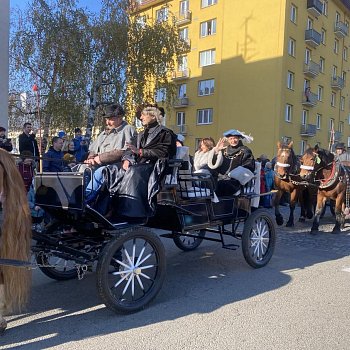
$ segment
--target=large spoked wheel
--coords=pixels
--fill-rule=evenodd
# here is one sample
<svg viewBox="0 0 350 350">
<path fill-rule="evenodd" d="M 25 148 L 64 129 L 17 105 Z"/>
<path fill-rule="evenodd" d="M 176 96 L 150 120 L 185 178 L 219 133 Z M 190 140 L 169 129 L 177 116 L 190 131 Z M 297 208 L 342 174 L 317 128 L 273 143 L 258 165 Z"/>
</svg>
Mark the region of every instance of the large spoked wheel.
<svg viewBox="0 0 350 350">
<path fill-rule="evenodd" d="M 243 254 L 247 263 L 254 268 L 259 268 L 265 266 L 270 260 L 273 254 L 276 240 L 276 232 L 274 224 L 269 212 L 265 210 L 256 210 L 249 216 L 244 225 L 242 236 L 242 248 Z"/>
<path fill-rule="evenodd" d="M 193 230 L 195 231 L 190 231 L 186 232 L 185 235 L 180 235 L 174 231 L 173 234 L 176 235 L 173 239 L 174 242 L 176 246 L 180 249 L 184 251 L 190 251 L 194 250 L 199 247 L 202 242 L 205 235 L 205 230 Z M 191 237 L 187 236 L 186 237 L 186 233 L 193 235 L 196 235 L 196 237 Z"/>
<path fill-rule="evenodd" d="M 36 256 L 36 260 L 39 265 L 39 268 L 44 274 L 50 278 L 60 281 L 72 279 L 76 278 L 78 275 L 74 260 L 68 260 L 55 256 L 53 252 L 48 253 L 42 252 L 44 253 L 40 253 Z M 55 223 L 47 228 L 46 233 L 41 233 L 53 237 L 59 238 L 63 233 L 63 225 L 59 223 Z M 40 265 L 45 265 L 41 267 Z"/>
<path fill-rule="evenodd" d="M 160 290 L 164 281 L 166 270 L 165 252 L 163 244 L 157 236 L 145 228 L 136 227 L 123 233 L 115 239 L 107 244 L 102 253 L 97 265 L 97 286 L 98 292 L 102 300 L 109 309 L 118 313 L 130 313 L 138 311 L 142 309 L 153 300 Z"/>
</svg>

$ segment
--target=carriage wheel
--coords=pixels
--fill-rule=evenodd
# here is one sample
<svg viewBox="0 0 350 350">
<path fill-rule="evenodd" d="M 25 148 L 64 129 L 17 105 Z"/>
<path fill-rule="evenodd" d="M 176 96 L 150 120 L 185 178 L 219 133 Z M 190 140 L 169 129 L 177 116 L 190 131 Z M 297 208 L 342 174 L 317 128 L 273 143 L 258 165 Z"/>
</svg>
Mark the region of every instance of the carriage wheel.
<svg viewBox="0 0 350 350">
<path fill-rule="evenodd" d="M 249 216 L 244 225 L 242 236 L 242 250 L 246 261 L 251 267 L 258 268 L 265 266 L 270 260 L 273 254 L 276 240 L 276 232 L 274 224 L 269 212 L 265 210 L 257 210 Z"/>
<path fill-rule="evenodd" d="M 36 256 L 36 260 L 39 265 L 50 265 L 48 266 L 39 266 L 39 268 L 44 274 L 50 278 L 60 281 L 72 279 L 76 278 L 78 274 L 74 260 L 68 260 L 55 256 L 54 253 L 41 253 Z M 60 237 L 63 232 L 63 224 L 61 223 L 57 222 L 47 227 L 46 231 L 40 234 L 51 236 L 55 236 Z M 40 242 L 40 240 L 37 241 Z"/>
<path fill-rule="evenodd" d="M 205 235 L 205 230 L 196 230 L 192 231 L 189 231 L 185 232 L 185 235 L 181 235 L 176 232 L 173 232 L 174 235 L 176 235 L 173 239 L 174 242 L 176 246 L 180 249 L 184 251 L 190 251 L 194 250 L 199 247 L 202 242 Z M 186 236 L 186 233 L 193 235 L 197 235 L 197 237 L 190 237 Z"/>
<path fill-rule="evenodd" d="M 122 233 L 121 235 L 107 244 L 100 257 L 97 266 L 97 287 L 99 295 L 107 307 L 111 310 L 118 313 L 129 313 L 138 311 L 143 308 L 154 299 L 160 290 L 164 281 L 166 271 L 165 252 L 163 244 L 157 236 L 148 230 L 144 228 L 137 227 Z"/>
</svg>

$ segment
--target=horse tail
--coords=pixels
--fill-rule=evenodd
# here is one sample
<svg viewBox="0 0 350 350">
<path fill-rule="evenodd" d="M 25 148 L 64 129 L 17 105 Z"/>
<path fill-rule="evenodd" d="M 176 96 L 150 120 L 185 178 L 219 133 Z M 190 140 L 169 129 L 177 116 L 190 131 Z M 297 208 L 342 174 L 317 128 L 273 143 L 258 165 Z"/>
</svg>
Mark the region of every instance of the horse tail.
<svg viewBox="0 0 350 350">
<path fill-rule="evenodd" d="M 3 208 L 3 219 L 0 238 L 0 258 L 5 259 L 11 259 L 28 261 L 30 255 L 31 233 L 31 217 L 24 182 L 19 172 L 11 155 L 0 148 L 0 184 L 1 200 Z M 6 311 L 20 310 L 25 305 L 28 300 L 31 277 L 30 271 L 26 269 L 0 265 L 0 281 L 3 280 Z"/>
</svg>

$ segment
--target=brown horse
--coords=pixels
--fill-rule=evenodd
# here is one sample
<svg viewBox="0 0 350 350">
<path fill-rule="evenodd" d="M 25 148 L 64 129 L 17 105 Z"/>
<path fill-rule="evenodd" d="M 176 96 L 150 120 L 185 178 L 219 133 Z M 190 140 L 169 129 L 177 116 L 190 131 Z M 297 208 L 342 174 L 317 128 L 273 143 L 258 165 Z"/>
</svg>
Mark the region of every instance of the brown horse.
<svg viewBox="0 0 350 350">
<path fill-rule="evenodd" d="M 300 174 L 301 178 L 317 185 L 318 186 L 317 203 L 314 220 L 310 233 L 314 234 L 318 231 L 320 216 L 323 210 L 327 198 L 335 200 L 335 207 L 336 223 L 333 229 L 333 233 L 337 233 L 344 227 L 345 217 L 344 213 L 345 209 L 345 200 L 347 185 L 347 180 L 348 176 L 344 167 L 340 162 L 336 162 L 334 155 L 330 152 L 320 148 L 317 145 L 313 148 L 309 147 L 305 152 L 301 159 L 302 166 L 301 164 Z"/>
<path fill-rule="evenodd" d="M 276 143 L 278 149 L 276 158 L 274 183 L 277 190 L 274 200 L 274 203 L 276 222 L 279 226 L 283 224 L 283 218 L 280 212 L 279 207 L 280 200 L 284 192 L 290 193 L 290 214 L 286 226 L 290 227 L 294 226 L 294 212 L 296 204 L 299 202 L 301 207 L 301 215 L 299 221 L 305 221 L 305 213 L 308 218 L 312 218 L 313 214 L 312 209 L 311 200 L 306 200 L 305 197 L 310 198 L 310 193 L 307 188 L 298 181 L 296 181 L 298 170 L 298 160 L 293 150 L 293 140 L 288 144 L 283 144 L 280 142 Z"/>
<path fill-rule="evenodd" d="M 0 259 L 11 259 L 28 261 L 30 254 L 31 232 L 31 217 L 26 194 L 24 183 L 21 176 L 16 167 L 14 160 L 10 154 L 0 148 L 0 197 L 3 209 L 3 218 L 1 227 L 0 242 Z M 19 268 L 8 266 L 4 266 L 0 264 L 0 335 L 5 329 L 7 324 L 3 316 L 6 313 L 21 309 L 24 306 L 28 299 L 31 275 L 29 271 L 23 268 Z"/>
</svg>

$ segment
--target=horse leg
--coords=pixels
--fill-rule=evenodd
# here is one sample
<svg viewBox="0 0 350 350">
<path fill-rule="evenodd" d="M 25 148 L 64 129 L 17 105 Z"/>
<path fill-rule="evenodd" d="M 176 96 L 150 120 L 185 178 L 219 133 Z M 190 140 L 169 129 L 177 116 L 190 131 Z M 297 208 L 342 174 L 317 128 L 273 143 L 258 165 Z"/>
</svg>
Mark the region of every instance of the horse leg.
<svg viewBox="0 0 350 350">
<path fill-rule="evenodd" d="M 305 222 L 306 218 L 306 208 L 307 198 L 305 198 L 305 194 L 306 190 L 304 189 L 300 189 L 299 195 L 300 213 L 299 222 Z"/>
<path fill-rule="evenodd" d="M 273 204 L 275 209 L 275 216 L 277 225 L 281 226 L 282 224 L 283 226 L 283 217 L 280 212 L 279 208 L 279 204 L 281 197 L 283 193 L 280 189 L 276 194 L 274 200 Z"/>
<path fill-rule="evenodd" d="M 0 335 L 4 332 L 7 326 L 7 323 L 4 317 L 3 317 L 5 310 L 5 300 L 4 285 L 2 279 L 1 272 L 0 274 Z"/>
<path fill-rule="evenodd" d="M 315 234 L 318 232 L 320 217 L 324 207 L 326 199 L 325 197 L 318 196 L 317 200 L 317 204 L 315 214 L 314 220 L 311 229 L 310 234 Z"/>
<path fill-rule="evenodd" d="M 345 219 L 344 215 L 342 212 L 342 208 L 343 196 L 338 196 L 336 200 L 335 207 L 336 224 L 335 225 L 332 231 L 332 233 L 337 233 L 341 232 L 341 227 L 343 226 L 344 228 Z"/>
</svg>

